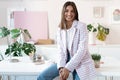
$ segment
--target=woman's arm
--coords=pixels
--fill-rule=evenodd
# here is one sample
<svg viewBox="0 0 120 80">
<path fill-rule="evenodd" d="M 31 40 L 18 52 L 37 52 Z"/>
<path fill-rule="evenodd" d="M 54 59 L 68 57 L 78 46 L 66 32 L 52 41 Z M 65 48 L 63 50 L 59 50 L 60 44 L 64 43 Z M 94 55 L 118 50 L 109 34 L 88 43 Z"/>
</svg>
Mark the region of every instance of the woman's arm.
<svg viewBox="0 0 120 80">
<path fill-rule="evenodd" d="M 63 44 L 61 38 L 60 28 L 57 33 L 57 44 L 58 48 L 59 52 L 58 50 L 59 54 L 59 59 L 57 65 L 58 69 L 62 67 L 65 67 L 66 63 L 66 59 L 65 61 L 66 57 L 65 59 L 65 53 L 63 49 Z"/>
<path fill-rule="evenodd" d="M 88 35 L 87 28 L 85 24 L 81 24 L 83 25 L 78 25 L 80 28 L 79 27 L 80 32 L 79 30 L 80 33 L 78 35 L 80 34 L 81 35 L 77 38 L 76 39 L 80 38 L 78 42 L 79 42 L 78 46 L 78 49 L 76 53 L 74 55 L 66 65 L 65 68 L 66 68 L 71 71 L 72 71 L 79 65 L 77 64 L 81 64 L 80 63 L 87 51 L 88 47 Z M 77 47 L 73 47 L 73 48 L 77 48 Z M 80 26 L 81 26 L 82 27 L 80 27 Z M 74 40 L 75 40 L 75 39 L 74 38 Z M 76 44 L 76 46 L 77 46 L 77 45 Z"/>
</svg>

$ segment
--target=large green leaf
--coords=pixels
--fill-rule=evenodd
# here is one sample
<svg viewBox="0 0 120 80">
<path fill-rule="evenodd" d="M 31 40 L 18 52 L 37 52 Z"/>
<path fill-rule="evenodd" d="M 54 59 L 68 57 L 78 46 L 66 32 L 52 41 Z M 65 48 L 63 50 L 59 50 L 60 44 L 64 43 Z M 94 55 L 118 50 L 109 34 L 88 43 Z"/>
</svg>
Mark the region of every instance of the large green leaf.
<svg viewBox="0 0 120 80">
<path fill-rule="evenodd" d="M 10 32 L 11 35 L 13 39 L 14 39 L 20 36 L 21 32 L 20 29 L 12 29 Z"/>
<path fill-rule="evenodd" d="M 36 46 L 35 48 L 34 44 L 26 43 L 24 43 L 22 49 L 23 50 L 25 54 L 29 55 L 29 53 L 36 52 Z"/>
<path fill-rule="evenodd" d="M 22 48 L 22 44 L 17 42 L 16 40 L 16 42 L 10 45 L 9 46 L 6 50 L 5 55 L 9 55 L 8 56 L 12 54 L 14 55 L 12 56 L 22 56 L 21 52 Z"/>
<path fill-rule="evenodd" d="M 0 27 L 0 38 L 6 37 L 6 36 L 10 34 L 10 32 L 7 27 Z"/>
<path fill-rule="evenodd" d="M 9 46 L 6 50 L 5 55 L 9 55 L 8 56 L 12 54 L 14 56 L 22 56 L 22 50 L 25 54 L 30 55 L 28 54 L 34 52 L 35 54 L 36 51 L 36 46 L 35 48 L 34 44 L 26 43 L 22 44 L 16 41 L 16 42 L 10 45 Z"/>
</svg>

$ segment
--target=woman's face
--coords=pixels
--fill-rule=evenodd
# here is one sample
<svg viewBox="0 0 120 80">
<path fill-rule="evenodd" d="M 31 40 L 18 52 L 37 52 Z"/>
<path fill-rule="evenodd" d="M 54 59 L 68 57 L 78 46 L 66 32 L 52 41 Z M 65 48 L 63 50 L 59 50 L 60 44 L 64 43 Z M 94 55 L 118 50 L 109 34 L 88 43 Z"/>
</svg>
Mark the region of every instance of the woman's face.
<svg viewBox="0 0 120 80">
<path fill-rule="evenodd" d="M 64 17 L 65 15 L 65 20 L 68 22 L 72 22 L 73 21 L 75 17 L 75 13 L 72 6 L 67 6 L 65 12 Z"/>
</svg>

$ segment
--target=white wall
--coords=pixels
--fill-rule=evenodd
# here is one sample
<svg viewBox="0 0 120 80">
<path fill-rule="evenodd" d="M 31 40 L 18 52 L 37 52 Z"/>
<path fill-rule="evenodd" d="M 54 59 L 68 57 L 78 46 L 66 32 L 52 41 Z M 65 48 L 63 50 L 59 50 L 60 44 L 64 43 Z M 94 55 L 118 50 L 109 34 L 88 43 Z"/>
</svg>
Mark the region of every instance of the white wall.
<svg viewBox="0 0 120 80">
<path fill-rule="evenodd" d="M 88 24 L 89 23 L 100 23 L 110 28 L 110 33 L 107 39 L 106 43 L 109 44 L 120 44 L 120 24 L 114 24 L 110 23 L 110 11 L 111 7 L 119 6 L 120 0 L 71 0 L 75 2 L 78 8 L 79 15 L 80 21 L 84 22 Z M 12 1 L 7 0 L 4 0 L 0 1 L 0 26 L 4 26 L 3 25 L 7 26 L 7 8 L 13 8 L 17 7 L 22 8 L 20 7 L 25 8 L 28 10 L 47 11 L 48 11 L 48 21 L 49 27 L 48 25 L 49 29 L 49 38 L 54 39 L 55 39 L 55 38 L 57 27 L 60 21 L 61 11 L 63 4 L 68 0 L 32 0 L 34 1 L 30 0 L 10 0 Z M 96 7 L 94 6 L 99 6 L 104 7 L 104 17 L 102 18 L 94 18 L 93 15 L 93 7 Z M 5 41 L 1 39 L 0 40 L 0 44 L 5 43 Z"/>
</svg>

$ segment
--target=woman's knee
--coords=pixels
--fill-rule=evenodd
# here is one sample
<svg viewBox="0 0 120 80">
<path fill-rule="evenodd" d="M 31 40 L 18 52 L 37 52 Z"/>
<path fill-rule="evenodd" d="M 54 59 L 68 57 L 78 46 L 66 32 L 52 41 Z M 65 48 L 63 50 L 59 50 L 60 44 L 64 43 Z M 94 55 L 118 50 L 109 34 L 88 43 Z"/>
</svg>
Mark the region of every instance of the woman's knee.
<svg viewBox="0 0 120 80">
<path fill-rule="evenodd" d="M 44 78 L 45 74 L 40 73 L 38 77 L 37 76 L 37 80 L 44 80 Z"/>
<path fill-rule="evenodd" d="M 41 72 L 40 73 L 37 79 L 38 80 L 51 80 L 55 77 L 59 75 L 59 73 L 57 69 L 57 65 L 55 64 L 51 64 L 50 66 L 43 71 Z"/>
<path fill-rule="evenodd" d="M 50 74 L 47 72 L 51 72 L 51 69 L 47 68 L 46 69 L 39 73 L 39 75 L 37 79 L 38 80 L 49 80 L 48 77 Z"/>
</svg>

